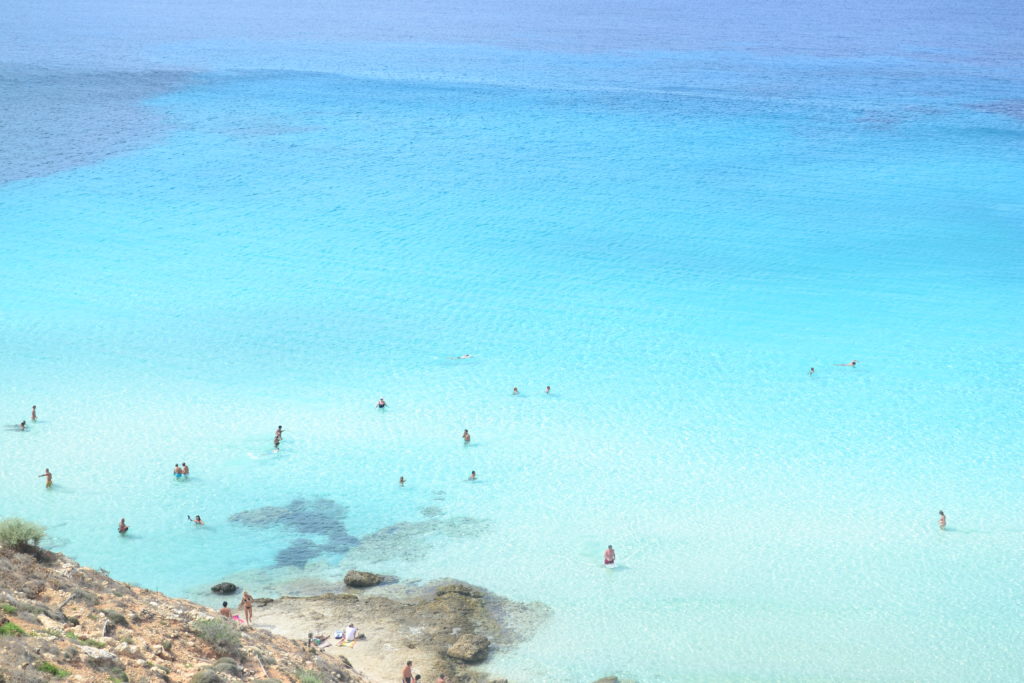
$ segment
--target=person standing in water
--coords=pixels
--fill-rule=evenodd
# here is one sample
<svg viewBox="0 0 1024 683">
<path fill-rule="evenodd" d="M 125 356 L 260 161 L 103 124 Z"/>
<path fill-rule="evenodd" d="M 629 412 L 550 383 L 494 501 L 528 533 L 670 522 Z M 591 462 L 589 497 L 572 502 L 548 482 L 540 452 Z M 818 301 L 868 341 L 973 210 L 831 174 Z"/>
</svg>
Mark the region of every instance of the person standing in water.
<svg viewBox="0 0 1024 683">
<path fill-rule="evenodd" d="M 464 429 L 463 437 L 464 443 L 464 445 L 469 445 L 470 441 L 471 441 L 471 437 L 468 431 L 468 429 Z"/>
<path fill-rule="evenodd" d="M 189 466 L 188 468 L 187 463 L 183 462 L 182 463 L 182 473 L 184 477 L 188 477 L 190 473 Z"/>
<path fill-rule="evenodd" d="M 939 519 L 938 523 L 939 529 L 944 531 L 946 528 L 946 517 L 943 511 L 941 509 L 939 512 Z"/>
<path fill-rule="evenodd" d="M 612 545 L 609 545 L 607 549 L 604 553 L 604 562 L 605 566 L 610 566 L 615 564 L 616 559 L 616 555 Z"/>
<path fill-rule="evenodd" d="M 404 477 L 405 476 L 400 476 L 400 478 L 399 483 L 400 487 L 404 487 L 406 481 Z"/>
<path fill-rule="evenodd" d="M 517 386 L 514 386 L 512 393 L 514 395 L 519 395 L 519 391 Z"/>
<path fill-rule="evenodd" d="M 129 528 L 125 521 L 125 518 L 121 518 L 118 528 L 118 533 L 123 535 L 127 532 Z"/>
<path fill-rule="evenodd" d="M 380 409 L 387 407 L 386 401 L 382 396 L 377 403 L 377 407 Z"/>
<path fill-rule="evenodd" d="M 180 465 L 176 463 L 174 468 L 173 473 L 176 479 L 180 479 L 183 475 L 183 471 Z"/>
<path fill-rule="evenodd" d="M 19 431 L 27 431 L 27 428 L 26 421 L 23 420 L 18 426 Z"/>
<path fill-rule="evenodd" d="M 33 423 L 37 422 L 37 415 L 36 410 L 37 406 L 33 405 L 31 411 L 31 419 Z"/>
<path fill-rule="evenodd" d="M 551 389 L 550 385 L 547 385 L 546 388 L 545 392 L 546 394 L 550 394 Z"/>
<path fill-rule="evenodd" d="M 470 475 L 469 478 L 470 481 L 475 481 L 477 480 L 477 476 L 475 470 L 472 470 Z"/>
<path fill-rule="evenodd" d="M 52 474 L 48 468 L 45 468 L 45 472 L 37 477 L 46 477 L 46 482 L 45 487 L 48 488 L 52 487 Z"/>
<path fill-rule="evenodd" d="M 815 368 L 813 367 L 811 367 L 808 373 L 809 376 L 813 376 L 815 373 Z"/>
<path fill-rule="evenodd" d="M 274 442 L 274 446 L 275 450 L 277 450 L 283 438 L 282 434 L 283 432 L 283 427 L 279 425 L 275 433 Z"/>
<path fill-rule="evenodd" d="M 241 601 L 240 606 L 243 610 L 246 623 L 251 625 L 251 623 L 253 612 L 253 598 L 247 591 L 243 591 L 243 595 Z"/>
</svg>

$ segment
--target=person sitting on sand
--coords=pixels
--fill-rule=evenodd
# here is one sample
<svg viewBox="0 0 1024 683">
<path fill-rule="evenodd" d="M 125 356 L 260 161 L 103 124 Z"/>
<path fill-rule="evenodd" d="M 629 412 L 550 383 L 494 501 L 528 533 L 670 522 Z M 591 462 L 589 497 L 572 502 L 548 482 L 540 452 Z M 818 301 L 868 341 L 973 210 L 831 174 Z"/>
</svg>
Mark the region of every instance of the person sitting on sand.
<svg viewBox="0 0 1024 683">
<path fill-rule="evenodd" d="M 224 617 L 230 620 L 231 616 L 231 610 L 228 606 L 228 604 L 226 601 L 222 601 L 222 606 L 219 610 L 219 613 Z"/>
<path fill-rule="evenodd" d="M 607 566 L 614 565 L 616 560 L 616 555 L 612 545 L 609 545 L 607 549 L 604 554 L 604 564 Z"/>
<path fill-rule="evenodd" d="M 125 518 L 121 518 L 118 529 L 119 534 L 123 535 L 127 532 L 129 528 L 125 521 Z"/>
<path fill-rule="evenodd" d="M 52 487 L 52 474 L 48 468 L 45 468 L 45 472 L 37 477 L 46 477 L 46 482 L 45 487 L 48 488 Z"/>
<path fill-rule="evenodd" d="M 387 407 L 386 401 L 382 396 L 377 403 L 377 407 L 380 409 Z"/>
<path fill-rule="evenodd" d="M 346 629 L 342 638 L 342 642 L 352 642 L 356 640 L 357 636 L 357 630 L 353 623 L 350 623 Z"/>
</svg>

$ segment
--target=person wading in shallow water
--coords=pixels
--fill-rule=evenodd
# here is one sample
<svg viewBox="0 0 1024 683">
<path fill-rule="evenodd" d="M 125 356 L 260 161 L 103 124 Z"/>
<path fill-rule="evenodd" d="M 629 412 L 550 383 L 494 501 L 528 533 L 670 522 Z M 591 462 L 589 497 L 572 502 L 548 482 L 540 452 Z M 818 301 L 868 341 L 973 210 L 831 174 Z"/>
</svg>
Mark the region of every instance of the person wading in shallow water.
<svg viewBox="0 0 1024 683">
<path fill-rule="evenodd" d="M 465 446 L 466 445 L 470 444 L 471 438 L 468 429 L 464 429 L 463 438 Z"/>
<path fill-rule="evenodd" d="M 46 482 L 45 487 L 48 488 L 52 487 L 52 474 L 48 468 L 45 468 L 45 472 L 37 477 L 46 477 Z"/>
<path fill-rule="evenodd" d="M 610 544 L 604 554 L 604 564 L 607 566 L 615 564 L 616 558 L 615 552 L 612 546 Z"/>
<path fill-rule="evenodd" d="M 946 529 L 946 517 L 943 511 L 939 510 L 939 518 L 938 525 L 941 531 Z"/>
</svg>

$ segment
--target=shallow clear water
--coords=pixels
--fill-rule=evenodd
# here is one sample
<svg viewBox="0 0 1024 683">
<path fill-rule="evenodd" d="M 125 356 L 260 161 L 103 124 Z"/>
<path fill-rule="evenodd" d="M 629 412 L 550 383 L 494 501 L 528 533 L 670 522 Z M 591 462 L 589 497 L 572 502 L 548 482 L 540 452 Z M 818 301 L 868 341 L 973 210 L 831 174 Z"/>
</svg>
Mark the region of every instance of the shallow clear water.
<svg viewBox="0 0 1024 683">
<path fill-rule="evenodd" d="M 747 18 L 747 33 L 726 20 L 742 13 L 648 5 L 627 16 L 606 8 L 528 7 L 516 15 L 451 6 L 362 9 L 357 22 L 255 6 L 239 24 L 203 8 L 153 22 L 104 4 L 86 3 L 63 19 L 20 4 L 1 54 L 18 116 L 6 118 L 6 146 L 0 218 L 6 249 L 0 324 L 3 423 L 19 422 L 38 403 L 42 421 L 26 433 L 0 433 L 1 510 L 47 523 L 53 546 L 117 577 L 212 604 L 206 587 L 232 575 L 265 592 L 310 589 L 353 566 L 424 580 L 451 575 L 554 610 L 536 637 L 491 664 L 512 679 L 583 681 L 614 673 L 646 681 L 693 679 L 1017 680 L 1024 674 L 1021 500 L 1021 238 L 1022 125 L 1019 8 L 998 2 L 946 16 L 889 7 Z M 323 498 L 337 503 L 259 529 L 228 520 L 239 511 Z M 617 546 L 622 567 L 606 572 L 599 561 L 607 543 Z M 45 51 L 35 38 L 45 27 L 67 40 Z M 869 31 L 878 17 L 903 21 L 903 32 Z M 174 481 L 170 469 L 184 459 L 194 471 L 189 481 Z M 70 102 L 32 116 L 57 91 Z M 287 428 L 279 454 L 270 445 L 276 424 Z M 36 476 L 46 466 L 56 473 L 51 491 Z M 951 520 L 945 535 L 935 529 L 940 507 Z M 113 533 L 122 515 L 132 527 L 126 538 Z M 185 517 L 198 512 L 209 524 L 198 530 Z"/>
</svg>

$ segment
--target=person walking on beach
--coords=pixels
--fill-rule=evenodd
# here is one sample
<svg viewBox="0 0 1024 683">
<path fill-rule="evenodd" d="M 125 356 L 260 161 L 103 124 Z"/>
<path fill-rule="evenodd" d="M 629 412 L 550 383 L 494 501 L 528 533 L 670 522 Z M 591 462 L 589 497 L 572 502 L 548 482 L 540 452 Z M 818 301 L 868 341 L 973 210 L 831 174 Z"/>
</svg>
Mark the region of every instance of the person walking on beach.
<svg viewBox="0 0 1024 683">
<path fill-rule="evenodd" d="M 412 668 L 412 660 L 408 660 L 402 670 L 401 676 L 402 678 L 402 683 L 412 683 L 413 679 Z"/>
<path fill-rule="evenodd" d="M 946 517 L 943 511 L 941 509 L 939 512 L 939 519 L 938 523 L 939 529 L 944 531 L 946 528 Z"/>
<path fill-rule="evenodd" d="M 614 565 L 616 560 L 616 555 L 612 545 L 609 545 L 607 549 L 604 553 L 604 564 L 607 566 Z"/>
<path fill-rule="evenodd" d="M 247 625 L 251 625 L 251 622 L 253 614 L 253 598 L 247 591 L 243 591 L 243 595 L 240 604 L 240 606 L 243 610 L 245 620 Z"/>
<path fill-rule="evenodd" d="M 118 528 L 118 533 L 123 535 L 127 532 L 129 528 L 125 521 L 125 518 L 121 518 Z"/>
<path fill-rule="evenodd" d="M 468 429 L 464 429 L 463 437 L 464 445 L 469 445 L 471 438 Z"/>
<path fill-rule="evenodd" d="M 33 405 L 31 411 L 31 419 L 33 423 L 37 422 L 37 415 L 36 410 L 37 406 Z"/>
<path fill-rule="evenodd" d="M 46 481 L 45 488 L 49 488 L 52 487 L 52 474 L 48 468 L 45 468 L 45 472 L 37 477 L 45 477 Z"/>
</svg>

